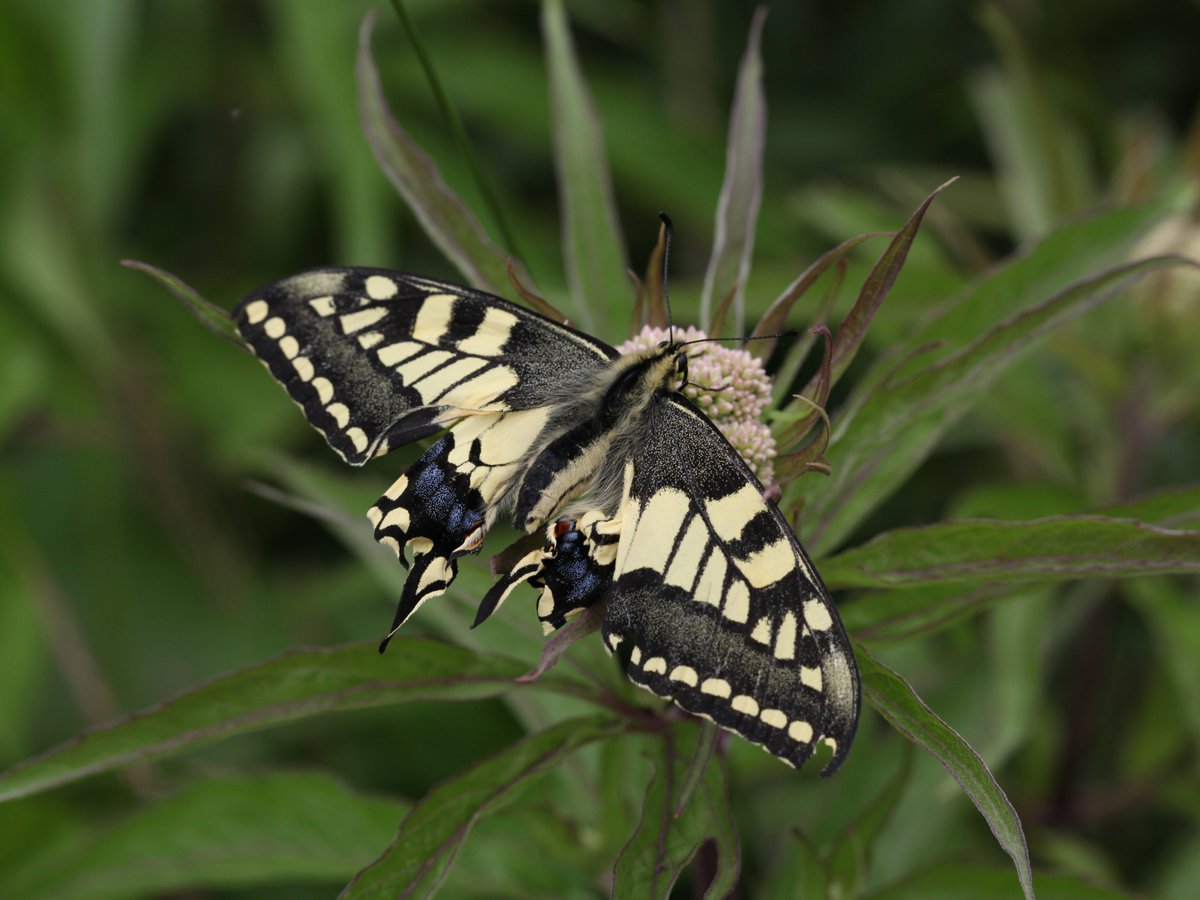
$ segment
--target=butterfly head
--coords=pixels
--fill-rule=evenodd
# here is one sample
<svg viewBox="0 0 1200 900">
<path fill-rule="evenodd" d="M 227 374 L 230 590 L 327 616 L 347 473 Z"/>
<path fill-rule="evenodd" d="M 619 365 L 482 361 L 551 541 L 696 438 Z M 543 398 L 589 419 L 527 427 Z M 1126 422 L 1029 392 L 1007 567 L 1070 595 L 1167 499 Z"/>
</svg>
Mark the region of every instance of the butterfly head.
<svg viewBox="0 0 1200 900">
<path fill-rule="evenodd" d="M 674 372 L 680 381 L 677 389 L 681 390 L 688 385 L 688 359 L 687 355 L 680 346 L 676 345 L 669 348 L 674 355 Z"/>
<path fill-rule="evenodd" d="M 684 344 L 669 339 L 659 342 L 657 346 L 657 352 L 653 358 L 660 360 L 670 359 L 670 367 L 666 373 L 667 377 L 677 377 L 679 381 L 678 390 L 688 385 L 688 360 L 687 355 L 683 348 Z"/>
</svg>

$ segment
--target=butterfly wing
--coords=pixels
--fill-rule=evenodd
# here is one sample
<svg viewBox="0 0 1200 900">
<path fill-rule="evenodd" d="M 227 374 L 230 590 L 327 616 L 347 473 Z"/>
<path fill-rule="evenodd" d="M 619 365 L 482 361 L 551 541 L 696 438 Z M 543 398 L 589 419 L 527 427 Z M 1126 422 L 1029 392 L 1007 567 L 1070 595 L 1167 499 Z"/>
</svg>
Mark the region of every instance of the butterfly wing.
<svg viewBox="0 0 1200 900">
<path fill-rule="evenodd" d="M 308 420 L 347 462 L 358 465 L 389 450 L 437 432 L 465 413 L 521 410 L 546 405 L 562 372 L 604 366 L 618 354 L 600 341 L 502 299 L 478 291 L 389 270 L 362 268 L 323 268 L 301 273 L 273 283 L 249 295 L 234 311 L 235 322 L 243 338 L 302 409 Z"/>
<path fill-rule="evenodd" d="M 391 634 L 425 601 L 446 591 L 457 573 L 456 557 L 476 551 L 527 450 L 562 397 L 563 372 L 581 376 L 609 365 L 618 352 L 600 341 L 495 296 L 417 276 L 372 268 L 323 268 L 294 275 L 255 291 L 236 308 L 234 318 L 242 337 L 345 461 L 356 465 L 463 420 L 426 451 L 368 512 L 377 538 L 405 562 L 406 548 L 413 553 L 412 570 L 399 600 Z"/>
<path fill-rule="evenodd" d="M 838 767 L 848 751 L 855 730 L 860 702 L 860 684 L 851 646 L 820 577 L 778 510 L 763 499 L 761 486 L 720 432 L 682 396 L 659 394 L 647 410 L 637 452 L 626 463 L 626 486 L 619 515 L 621 532 L 612 591 L 603 623 L 606 644 L 625 662 L 628 677 L 641 686 L 752 741 L 799 768 L 822 741 L 834 751 L 826 775 Z"/>
</svg>

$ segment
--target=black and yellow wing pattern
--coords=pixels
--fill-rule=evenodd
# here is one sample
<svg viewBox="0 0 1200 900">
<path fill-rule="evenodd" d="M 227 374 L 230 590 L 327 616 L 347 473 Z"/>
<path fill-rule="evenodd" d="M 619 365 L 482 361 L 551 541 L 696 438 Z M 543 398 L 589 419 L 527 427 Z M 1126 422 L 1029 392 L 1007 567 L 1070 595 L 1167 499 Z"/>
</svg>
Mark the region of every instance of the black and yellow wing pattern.
<svg viewBox="0 0 1200 900">
<path fill-rule="evenodd" d="M 617 356 L 616 351 L 589 336 L 557 324 L 512 303 L 468 289 L 402 273 L 366 268 L 327 268 L 308 271 L 271 284 L 250 296 L 234 312 L 240 334 L 302 409 L 307 418 L 346 462 L 357 466 L 392 449 L 438 432 L 465 412 L 499 412 L 544 406 L 555 394 L 560 366 L 585 370 L 605 365 Z"/>
<path fill-rule="evenodd" d="M 778 510 L 764 499 L 762 487 L 721 433 L 682 396 L 660 396 L 646 411 L 641 452 L 626 462 L 629 475 L 619 513 L 621 537 L 603 627 L 606 644 L 628 661 L 625 672 L 632 681 L 737 733 L 799 768 L 822 742 L 832 750 L 831 772 L 844 760 L 855 730 L 859 705 L 859 679 L 849 643 L 822 580 Z"/>
<path fill-rule="evenodd" d="M 632 681 L 800 766 L 823 744 L 833 751 L 827 774 L 841 764 L 854 737 L 861 691 L 852 651 L 828 592 L 786 522 L 721 432 L 676 389 L 686 373 L 686 353 L 673 343 L 624 355 L 592 337 L 497 297 L 425 278 L 381 269 L 329 268 L 305 272 L 266 286 L 245 299 L 233 314 L 241 335 L 334 449 L 356 466 L 403 444 L 444 432 L 368 512 L 378 538 L 411 568 L 388 638 L 425 602 L 445 591 L 456 577 L 458 557 L 479 551 L 488 528 L 504 512 L 525 532 L 546 531 L 545 545 L 519 561 L 482 600 L 476 624 L 490 616 L 523 582 L 541 589 L 536 611 L 548 633 L 582 610 L 603 602 L 603 639 Z"/>
</svg>

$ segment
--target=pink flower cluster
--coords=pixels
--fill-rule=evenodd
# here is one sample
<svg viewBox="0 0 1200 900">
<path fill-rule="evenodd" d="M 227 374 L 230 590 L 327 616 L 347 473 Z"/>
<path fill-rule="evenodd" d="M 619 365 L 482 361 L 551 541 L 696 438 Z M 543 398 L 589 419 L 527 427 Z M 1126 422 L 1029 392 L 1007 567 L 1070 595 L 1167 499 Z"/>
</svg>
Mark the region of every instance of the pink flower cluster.
<svg viewBox="0 0 1200 900">
<path fill-rule="evenodd" d="M 762 483 L 768 486 L 774 477 L 773 460 L 777 453 L 774 437 L 761 418 L 771 399 L 771 382 L 761 362 L 743 349 L 712 343 L 700 343 L 686 348 L 688 359 L 688 384 L 683 391 L 684 395 L 703 411 L 732 444 Z M 669 338 L 667 329 L 647 327 L 617 348 L 622 353 L 653 348 Z M 707 339 L 707 334 L 690 325 L 685 329 L 674 329 L 674 339 L 681 343 Z"/>
</svg>

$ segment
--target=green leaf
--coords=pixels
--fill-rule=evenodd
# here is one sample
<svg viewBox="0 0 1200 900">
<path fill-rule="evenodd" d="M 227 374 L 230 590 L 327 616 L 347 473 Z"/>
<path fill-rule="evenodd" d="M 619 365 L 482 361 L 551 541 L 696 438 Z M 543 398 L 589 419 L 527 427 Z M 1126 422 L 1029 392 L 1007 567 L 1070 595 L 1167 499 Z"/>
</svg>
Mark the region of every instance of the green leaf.
<svg viewBox="0 0 1200 900">
<path fill-rule="evenodd" d="M 177 276 L 160 268 L 135 260 L 122 260 L 122 265 L 134 270 L 144 272 L 169 290 L 188 310 L 197 320 L 216 336 L 230 342 L 244 351 L 250 351 L 239 334 L 228 312 L 222 307 L 206 299 L 193 288 Z"/>
<path fill-rule="evenodd" d="M 370 38 L 375 19 L 374 13 L 368 13 L 360 27 L 357 67 L 360 115 L 364 131 L 380 166 L 404 199 L 431 240 L 472 286 L 515 300 L 520 299 L 508 280 L 508 256 L 489 239 L 479 220 L 462 199 L 446 184 L 437 165 L 400 126 L 389 109 L 370 49 Z M 532 281 L 519 265 L 515 264 L 519 279 L 528 286 Z"/>
<path fill-rule="evenodd" d="M 829 888 L 830 878 L 827 864 L 808 837 L 797 829 L 792 829 L 793 840 L 784 842 L 782 846 L 781 859 L 763 880 L 756 895 L 764 900 L 828 900 L 831 896 Z"/>
<path fill-rule="evenodd" d="M 604 309 L 624 298 L 632 298 L 632 285 L 627 274 L 629 267 L 619 226 L 604 143 L 602 123 L 584 81 L 572 41 L 561 0 L 544 0 L 542 7 L 542 27 L 545 45 L 556 168 L 558 176 L 566 269 L 574 301 L 574 317 L 586 330 L 595 327 L 591 308 Z"/>
<path fill-rule="evenodd" d="M 730 808 L 728 776 L 723 758 L 710 763 L 698 783 L 688 781 L 688 775 L 702 737 L 699 728 L 694 722 L 681 723 L 662 737 L 656 759 L 656 772 L 648 788 L 640 822 L 615 863 L 612 895 L 615 900 L 668 898 L 676 881 L 705 844 L 712 842 L 715 850 L 715 873 L 703 896 L 709 900 L 727 897 L 736 887 L 740 870 L 740 847 Z M 689 783 L 694 783 L 694 790 L 689 803 L 680 811 L 681 793 Z"/>
<path fill-rule="evenodd" d="M 645 787 L 655 775 L 653 749 L 657 736 L 644 733 L 630 733 L 621 739 L 605 743 L 601 748 L 601 755 L 596 782 L 596 791 L 598 798 L 598 826 L 600 833 L 600 846 L 609 850 L 604 864 L 610 864 L 624 845 L 640 820 L 645 798 Z"/>
<path fill-rule="evenodd" d="M 856 638 L 872 645 L 904 641 L 916 636 L 932 633 L 974 615 L 1019 588 L 1013 585 L 962 585 L 955 582 L 920 587 L 872 591 L 839 608 L 844 627 Z"/>
<path fill-rule="evenodd" d="M 864 900 L 924 900 L 947 897 L 968 897 L 974 900 L 1009 900 L 1012 896 L 1011 876 L 1006 869 L 963 862 L 945 862 L 936 865 L 888 887 L 863 895 Z M 1128 900 L 1129 893 L 1091 884 L 1075 876 L 1056 874 L 1038 874 L 1033 881 L 1035 889 L 1042 900 Z"/>
<path fill-rule="evenodd" d="M 920 464 L 933 448 L 942 434 L 977 402 L 988 387 L 1030 347 L 1032 340 L 1066 323 L 1149 272 L 1186 262 L 1179 257 L 1157 257 L 1119 266 L 1070 285 L 1053 296 L 1008 318 L 967 344 L 930 364 L 923 363 L 927 356 L 905 357 L 889 376 L 865 380 L 838 416 L 826 457 L 834 471 L 832 477 L 806 485 L 805 520 L 810 530 L 808 543 L 819 551 L 837 544 Z M 913 374 L 907 374 L 915 364 L 924 365 Z"/>
<path fill-rule="evenodd" d="M 995 767 L 1001 766 L 1034 732 L 1042 712 L 1044 686 L 1050 682 L 1047 671 L 1049 661 L 1048 646 L 1057 598 L 1055 588 L 1039 586 L 1022 590 L 1018 595 L 1008 597 L 992 611 L 984 623 L 988 669 L 988 690 L 991 698 L 986 702 L 990 727 L 979 752 Z"/>
<path fill-rule="evenodd" d="M 1087 146 L 1069 111 L 1054 104 L 1055 91 L 1045 89 L 1047 73 L 1039 70 L 1034 56 L 1024 43 L 1020 31 L 998 4 L 982 5 L 979 20 L 992 39 L 1004 69 L 984 71 L 968 81 L 968 90 L 996 168 L 1002 199 L 1007 205 L 1011 224 L 1021 240 L 1040 236 L 1060 217 L 1082 209 L 1096 194 L 1089 175 L 1093 169 Z"/>
<path fill-rule="evenodd" d="M 390 847 L 371 865 L 357 874 L 342 894 L 342 898 L 395 897 L 430 897 L 437 891 L 474 823 L 482 816 L 492 812 L 579 747 L 596 740 L 612 736 L 620 727 L 609 717 L 572 719 L 530 736 L 433 789 L 409 812 Z"/>
<path fill-rule="evenodd" d="M 1032 559 L 1014 560 L 1013 578 L 977 581 L 951 580 L 913 584 L 872 591 L 841 607 L 842 620 L 849 631 L 868 644 L 894 642 L 939 630 L 976 613 L 1018 591 L 1028 591 L 1023 585 L 1024 577 L 1015 577 L 1023 567 L 1034 565 Z M 1096 519 L 1101 515 L 1122 519 L 1139 518 L 1143 523 L 1121 521 L 1129 535 L 1145 535 L 1139 524 L 1177 527 L 1195 523 L 1200 505 L 1200 486 L 1159 491 L 1120 505 L 1103 508 L 1092 517 L 1063 517 L 1066 521 Z M 855 570 L 857 557 L 869 579 L 889 578 L 896 574 L 882 556 L 870 559 L 872 543 L 834 556 L 822 564 L 822 572 L 828 582 L 838 587 L 856 585 L 864 573 Z M 908 535 L 925 534 L 931 543 L 948 538 L 958 526 L 977 523 L 948 523 L 924 529 L 907 530 Z M 971 564 L 965 550 L 928 549 L 944 563 Z M 878 538 L 880 553 L 895 556 L 903 554 L 899 543 L 891 543 L 894 533 L 886 533 Z M 1150 568 L 1131 568 L 1128 574 L 1137 578 L 1158 571 Z M 1168 535 L 1161 547 L 1185 540 L 1177 532 Z M 1060 575 L 1039 575 L 1028 580 L 1039 582 L 1060 580 Z M 1151 544 L 1159 544 L 1160 531 L 1151 531 Z M 1017 528 L 1031 526 L 1032 522 L 1013 522 Z M 977 546 L 969 552 L 982 556 L 983 550 Z M 1096 548 L 1083 547 L 1085 551 L 1094 552 Z"/>
<path fill-rule="evenodd" d="M 699 735 L 682 781 L 677 790 L 677 802 L 674 814 L 677 818 L 687 806 L 695 790 L 707 773 L 721 730 L 713 723 L 709 721 L 698 722 Z"/>
<path fill-rule="evenodd" d="M 196 747 L 238 734 L 332 711 L 363 708 L 421 699 L 464 700 L 491 697 L 517 689 L 513 682 L 527 668 L 524 664 L 496 656 L 489 656 L 429 639 L 394 640 L 389 653 L 381 657 L 374 642 L 323 649 L 290 651 L 275 659 L 229 674 L 144 711 L 88 731 L 41 756 L 17 765 L 0 776 L 0 801 L 24 796 L 120 766 Z M 553 673 L 537 683 L 541 689 L 571 690 L 569 682 Z"/>
<path fill-rule="evenodd" d="M 1200 525 L 1200 484 L 1165 489 L 1116 505 L 1095 510 L 1096 514 L 1119 518 L 1137 519 L 1152 524 L 1175 529 L 1194 528 Z"/>
<path fill-rule="evenodd" d="M 897 232 L 867 277 L 852 308 L 838 326 L 833 348 L 831 385 L 836 383 L 856 356 L 874 316 L 890 292 L 903 267 L 927 210 L 938 194 L 957 179 L 950 179 L 928 194 L 902 227 Z M 818 376 L 814 376 L 802 392 L 806 396 L 813 396 Z"/>
<path fill-rule="evenodd" d="M 910 374 L 938 359 L 946 359 L 996 325 L 1024 311 L 1042 305 L 1048 299 L 1092 279 L 1101 278 L 1128 262 L 1139 241 L 1161 221 L 1171 207 L 1163 203 L 1110 210 L 1100 215 L 1067 224 L 1006 260 L 1003 265 L 947 300 L 896 348 L 891 360 L 885 360 L 874 371 L 880 381 L 895 367 L 894 360 L 909 357 L 923 347 L 938 345 L 928 357 L 917 357 L 897 374 Z"/>
<path fill-rule="evenodd" d="M 216 778 L 192 783 L 174 795 L 103 828 L 59 853 L 35 870 L 22 872 L 18 881 L 0 884 L 5 897 L 52 897 L 61 900 L 102 900 L 175 893 L 197 887 L 230 888 L 282 881 L 343 882 L 374 857 L 390 838 L 408 805 L 399 801 L 358 794 L 337 780 L 318 773 L 278 773 L 261 776 Z"/>
<path fill-rule="evenodd" d="M 1176 707 L 1179 715 L 1189 726 L 1194 740 L 1200 743 L 1200 609 L 1193 590 L 1185 590 L 1168 579 L 1145 579 L 1128 585 L 1127 592 L 1153 634 L 1162 666 L 1173 684 L 1178 700 Z"/>
<path fill-rule="evenodd" d="M 806 268 L 770 306 L 750 335 L 756 340 L 745 348 L 755 357 L 765 360 L 771 356 L 779 339 L 768 336 L 776 334 L 784 328 L 787 317 L 794 305 L 829 268 L 837 264 L 853 249 L 868 239 L 876 237 L 891 236 L 890 232 L 865 233 L 849 239 L 825 253 Z"/>
<path fill-rule="evenodd" d="M 745 330 L 744 293 L 754 248 L 756 226 L 763 187 L 763 158 L 766 135 L 766 101 L 762 83 L 761 35 L 768 8 L 760 6 L 753 17 L 745 51 L 740 63 L 728 131 L 725 174 L 715 217 L 714 244 L 705 275 L 701 297 L 700 320 L 715 334 L 713 303 L 724 309 L 727 298 L 735 312 L 734 335 L 743 335 Z"/>
<path fill-rule="evenodd" d="M 1160 574 L 1200 573 L 1200 532 L 1171 530 L 1132 520 L 1086 515 L 1049 517 L 1025 522 L 992 520 L 940 523 L 932 526 L 897 529 L 880 535 L 865 544 L 838 554 L 822 563 L 824 580 L 838 587 L 917 587 L 951 582 L 963 585 L 1055 581 L 1086 577 L 1120 578 Z"/>
<path fill-rule="evenodd" d="M 517 254 L 518 248 L 496 194 L 479 164 L 457 110 L 443 88 L 432 59 L 426 51 L 425 46 L 402 0 L 392 0 L 392 6 L 406 33 L 424 72 L 427 82 L 436 104 L 450 129 L 461 154 L 469 167 L 481 196 L 501 233 L 504 243 L 513 254 Z"/>
<path fill-rule="evenodd" d="M 1000 845 L 1012 859 L 1025 897 L 1033 899 L 1032 871 L 1025 836 L 1016 812 L 982 759 L 961 737 L 926 706 L 905 680 L 873 658 L 859 645 L 856 654 L 859 663 L 865 697 L 897 731 L 928 752 L 944 766 L 981 813 Z"/>
<path fill-rule="evenodd" d="M 913 754 L 910 746 L 906 745 L 904 756 L 896 773 L 866 807 L 839 835 L 829 855 L 828 876 L 839 896 L 854 897 L 859 896 L 868 882 L 870 852 L 897 806 L 911 775 Z"/>
</svg>

